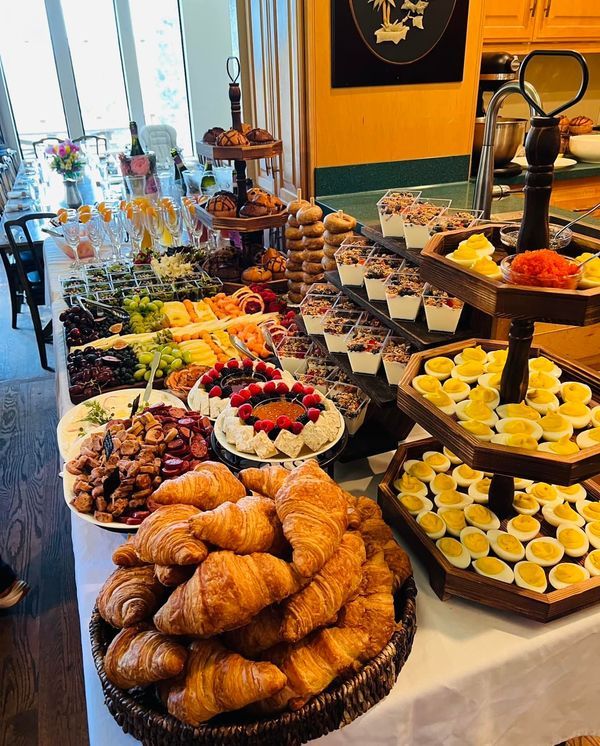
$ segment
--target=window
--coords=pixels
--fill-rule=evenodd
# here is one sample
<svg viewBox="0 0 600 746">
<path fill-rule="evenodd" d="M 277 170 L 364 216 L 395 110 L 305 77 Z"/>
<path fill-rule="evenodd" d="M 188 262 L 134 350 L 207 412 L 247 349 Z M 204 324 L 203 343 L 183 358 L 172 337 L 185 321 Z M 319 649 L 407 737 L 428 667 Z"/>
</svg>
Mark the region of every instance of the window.
<svg viewBox="0 0 600 746">
<path fill-rule="evenodd" d="M 32 142 L 48 136 L 66 137 L 67 129 L 46 14 L 44 0 L 20 0 L 16 2 L 3 3 L 2 14 L 3 32 L 0 36 L 0 52 L 16 126 L 24 155 L 33 156 Z"/>
<path fill-rule="evenodd" d="M 159 3 L 149 3 L 145 0 L 130 0 L 130 8 L 144 112 L 145 124 L 168 124 L 174 127 L 177 133 L 177 144 L 186 153 L 193 153 L 190 128 L 190 122 L 180 23 L 177 0 L 163 0 Z"/>
<path fill-rule="evenodd" d="M 63 15 L 77 88 L 79 103 L 85 134 L 101 134 L 107 137 L 109 149 L 122 149 L 129 140 L 129 116 L 113 4 L 112 0 L 95 0 L 92 14 L 88 18 L 82 15 L 82 5 L 80 0 L 61 0 Z"/>
</svg>

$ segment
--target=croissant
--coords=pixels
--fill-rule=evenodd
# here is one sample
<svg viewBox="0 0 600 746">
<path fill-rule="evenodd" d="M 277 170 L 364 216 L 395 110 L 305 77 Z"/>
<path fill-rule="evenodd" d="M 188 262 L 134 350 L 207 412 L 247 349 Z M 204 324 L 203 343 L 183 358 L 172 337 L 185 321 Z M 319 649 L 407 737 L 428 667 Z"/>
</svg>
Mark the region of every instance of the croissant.
<svg viewBox="0 0 600 746">
<path fill-rule="evenodd" d="M 161 692 L 170 714 L 191 725 L 197 726 L 220 713 L 239 709 L 259 700 L 272 696 L 285 686 L 286 676 L 274 665 L 267 662 L 252 662 L 228 650 L 222 644 L 214 640 L 195 640 L 189 647 L 189 656 L 185 676 L 171 685 L 164 685 Z"/>
<path fill-rule="evenodd" d="M 410 559 L 406 552 L 398 545 L 390 528 L 381 517 L 375 517 L 364 519 L 358 528 L 365 543 L 368 558 L 379 549 L 383 549 L 386 561 L 392 571 L 394 578 L 394 589 L 400 588 L 412 573 L 412 569 Z M 373 501 L 368 498 L 363 498 L 372 503 Z"/>
<path fill-rule="evenodd" d="M 279 643 L 283 640 L 281 630 L 283 618 L 283 609 L 281 605 L 275 604 L 265 608 L 260 612 L 246 625 L 224 633 L 222 637 L 227 646 L 249 659 L 259 658 L 260 654 Z"/>
<path fill-rule="evenodd" d="M 355 507 L 360 516 L 361 521 L 372 518 L 377 518 L 383 521 L 381 509 L 375 500 L 365 496 L 356 498 Z"/>
<path fill-rule="evenodd" d="M 292 565 L 269 554 L 261 553 L 238 555 L 228 551 L 212 552 L 196 570 L 189 581 L 178 587 L 154 617 L 155 626 L 161 631 L 170 634 L 191 635 L 204 638 L 247 624 L 257 613 L 270 604 L 277 602 L 297 591 L 301 586 L 302 580 Z"/>
<path fill-rule="evenodd" d="M 359 655 L 359 659 L 363 662 L 378 654 L 388 642 L 396 628 L 394 602 L 392 592 L 394 577 L 387 565 L 383 551 L 379 550 L 373 557 L 366 561 L 363 566 L 363 581 L 358 595 L 341 609 L 338 619 L 338 626 L 364 633 L 368 640 Z"/>
<path fill-rule="evenodd" d="M 160 606 L 164 598 L 166 590 L 155 577 L 153 566 L 146 565 L 142 567 L 120 568 L 114 571 L 105 582 L 101 589 L 97 599 L 97 607 L 102 618 L 114 627 L 120 628 L 132 626 L 151 617 Z"/>
<path fill-rule="evenodd" d="M 287 676 L 287 683 L 279 692 L 269 698 L 257 703 L 255 709 L 261 712 L 274 712 L 283 710 L 288 707 L 294 710 L 303 706 L 309 699 L 323 690 L 338 676 L 354 672 L 361 666 L 359 655 L 369 640 L 364 631 L 347 628 L 332 627 L 318 631 L 301 641 L 292 645 L 280 645 L 270 651 L 266 656 Z"/>
<path fill-rule="evenodd" d="M 342 606 L 358 588 L 362 578 L 362 565 L 366 558 L 364 544 L 359 534 L 345 533 L 337 549 L 321 570 L 304 589 L 287 599 L 283 604 L 282 638 L 288 642 L 294 642 L 303 638 L 311 631 L 325 624 Z"/>
<path fill-rule="evenodd" d="M 122 629 L 109 645 L 103 662 L 107 678 L 114 684 L 123 689 L 129 689 L 136 686 L 146 686 L 152 683 L 177 676 L 183 671 L 187 657 L 187 652 L 185 648 L 168 637 L 154 630 L 138 626 Z"/>
<path fill-rule="evenodd" d="M 293 548 L 293 562 L 301 575 L 308 577 L 315 575 L 332 555 L 340 542 L 348 522 L 347 503 L 342 491 L 319 467 L 315 460 L 311 460 L 292 470 L 275 496 L 275 502 L 278 515 L 282 523 L 284 535 Z"/>
<path fill-rule="evenodd" d="M 144 520 L 133 540 L 133 545 L 139 557 L 146 562 L 162 565 L 185 565 L 198 564 L 204 560 L 208 554 L 208 550 L 205 544 L 191 534 L 188 521 L 200 513 L 193 505 L 182 505 L 166 505 L 159 508 Z"/>
<path fill-rule="evenodd" d="M 211 511 L 199 513 L 189 521 L 191 533 L 199 539 L 203 539 L 221 548 L 232 550 L 239 554 L 247 554 L 255 552 L 267 552 L 276 542 L 279 546 L 283 537 L 281 525 L 277 516 L 273 499 L 255 495 L 244 497 L 236 503 L 227 502 Z"/>
<path fill-rule="evenodd" d="M 250 468 L 244 469 L 239 472 L 239 477 L 246 488 L 273 499 L 286 478 L 290 473 L 288 470 L 278 465 L 272 465 L 259 468 Z"/>
<path fill-rule="evenodd" d="M 195 565 L 155 565 L 154 569 L 156 577 L 162 585 L 169 587 L 175 587 L 189 580 L 195 569 Z"/>
<path fill-rule="evenodd" d="M 350 493 L 344 490 L 342 490 L 347 503 L 348 529 L 357 529 L 361 521 L 361 516 L 357 509 L 357 498 Z"/>
<path fill-rule="evenodd" d="M 236 479 L 225 465 L 215 462 L 205 461 L 198 465 L 195 470 L 186 473 L 174 479 L 163 481 L 148 500 L 149 509 L 153 510 L 164 504 L 187 504 L 192 505 L 202 510 L 211 510 L 226 501 L 236 502 L 247 493 L 240 481 Z"/>
<path fill-rule="evenodd" d="M 138 556 L 132 541 L 133 537 L 131 535 L 125 542 L 115 549 L 112 555 L 112 560 L 115 565 L 126 567 L 133 567 L 145 564 Z"/>
</svg>

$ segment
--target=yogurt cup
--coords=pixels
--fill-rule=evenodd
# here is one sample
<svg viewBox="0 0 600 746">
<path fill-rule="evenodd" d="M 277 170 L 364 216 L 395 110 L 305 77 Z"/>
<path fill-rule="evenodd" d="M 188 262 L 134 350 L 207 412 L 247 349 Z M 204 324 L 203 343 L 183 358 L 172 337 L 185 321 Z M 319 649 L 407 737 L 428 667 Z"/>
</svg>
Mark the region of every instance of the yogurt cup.
<svg viewBox="0 0 600 746">
<path fill-rule="evenodd" d="M 404 235 L 407 247 L 410 249 L 423 249 L 430 238 L 429 223 L 441 215 L 451 205 L 451 200 L 447 199 L 430 199 L 432 200 L 419 199 L 405 209 L 402 213 L 402 217 L 404 228 Z"/>
<path fill-rule="evenodd" d="M 323 334 L 323 319 L 325 315 L 333 306 L 338 297 L 337 295 L 314 295 L 310 291 L 305 297 L 300 304 L 300 311 L 307 333 L 319 335 Z"/>
<path fill-rule="evenodd" d="M 353 372 L 371 375 L 376 375 L 380 366 L 382 357 L 382 351 L 390 332 L 384 329 L 357 325 L 349 333 L 346 340 L 348 352 L 348 356 Z"/>
<path fill-rule="evenodd" d="M 456 331 L 462 312 L 464 305 L 463 301 L 450 295 L 445 291 L 426 285 L 424 292 L 423 299 L 427 324 L 429 331 L 447 332 L 452 334 Z"/>
<path fill-rule="evenodd" d="M 326 314 L 323 323 L 323 332 L 327 348 L 332 353 L 348 353 L 346 338 L 351 329 L 364 318 L 364 314 L 358 311 L 353 312 L 343 311 L 333 309 Z"/>
<path fill-rule="evenodd" d="M 373 254 L 367 261 L 365 265 L 364 280 L 365 287 L 369 300 L 385 301 L 385 284 L 387 279 L 392 272 L 402 270 L 405 264 L 404 260 L 393 255 L 388 254 L 382 255 L 377 255 Z"/>
<path fill-rule="evenodd" d="M 399 337 L 389 336 L 382 351 L 382 358 L 387 380 L 390 385 L 397 385 L 403 375 L 413 350 L 409 343 L 405 340 Z"/>
<path fill-rule="evenodd" d="M 298 335 L 299 336 L 290 336 L 283 338 L 277 348 L 277 353 L 283 369 L 292 375 L 296 376 L 306 371 L 307 363 L 307 357 L 311 342 L 307 337 Z"/>
<path fill-rule="evenodd" d="M 422 192 L 407 191 L 400 189 L 390 189 L 386 193 L 377 203 L 382 234 L 385 237 L 404 237 L 404 226 L 401 214 L 403 210 L 419 198 Z"/>
<path fill-rule="evenodd" d="M 418 270 L 405 270 L 391 274 L 388 278 L 385 287 L 385 299 L 387 303 L 390 318 L 411 321 L 416 320 L 421 305 L 425 283 L 420 280 Z"/>
<path fill-rule="evenodd" d="M 330 387 L 328 391 L 328 397 L 342 414 L 347 428 L 350 435 L 354 435 L 357 432 L 364 422 L 370 400 L 358 387 L 350 384 L 343 384 L 339 383 Z"/>
<path fill-rule="evenodd" d="M 342 285 L 355 286 L 362 286 L 364 281 L 364 271 L 366 262 L 373 252 L 373 246 L 364 246 L 364 244 L 357 244 L 349 240 L 349 242 L 344 241 L 334 256 Z"/>
</svg>

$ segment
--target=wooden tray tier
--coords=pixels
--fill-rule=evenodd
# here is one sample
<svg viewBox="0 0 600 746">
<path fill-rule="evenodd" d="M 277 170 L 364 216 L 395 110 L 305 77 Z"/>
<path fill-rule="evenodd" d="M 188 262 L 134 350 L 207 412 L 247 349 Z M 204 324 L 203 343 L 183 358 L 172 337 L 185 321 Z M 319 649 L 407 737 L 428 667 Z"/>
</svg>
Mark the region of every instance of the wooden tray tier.
<svg viewBox="0 0 600 746">
<path fill-rule="evenodd" d="M 275 140 L 269 143 L 236 147 L 230 146 L 228 147 L 213 145 L 199 141 L 196 143 L 196 147 L 198 155 L 207 157 L 213 160 L 240 161 L 245 161 L 276 157 L 282 153 L 283 147 L 281 140 Z"/>
<path fill-rule="evenodd" d="M 501 280 L 493 280 L 456 263 L 445 256 L 472 234 L 484 233 L 496 248 L 493 258 L 499 263 L 504 257 L 517 250 L 507 250 L 500 241 L 500 230 L 503 225 L 491 225 L 484 227 L 479 226 L 464 230 L 441 233 L 431 238 L 422 253 L 421 276 L 435 286 L 441 287 L 470 305 L 489 315 L 516 318 L 532 318 L 540 321 L 576 325 L 594 324 L 600 321 L 600 287 L 580 290 L 564 290 L 549 288 L 540 288 L 509 284 Z M 560 253 L 573 257 L 585 252 L 596 252 L 600 250 L 600 240 L 575 234 L 570 245 Z"/>
<path fill-rule="evenodd" d="M 470 339 L 412 355 L 398 387 L 398 406 L 428 432 L 439 440 L 472 468 L 505 475 L 544 481 L 567 486 L 600 474 L 600 445 L 582 450 L 574 455 L 562 456 L 546 452 L 525 450 L 482 441 L 461 427 L 453 417 L 445 414 L 426 399 L 412 386 L 412 379 L 424 372 L 424 364 L 428 359 L 439 356 L 454 357 L 466 347 L 480 345 L 486 351 L 508 348 L 508 342 L 482 339 Z M 587 384 L 592 389 L 592 401 L 590 407 L 600 404 L 600 376 L 593 370 L 570 361 L 540 347 L 532 346 L 530 357 L 544 356 L 555 362 L 563 370 L 563 379 Z"/>
<path fill-rule="evenodd" d="M 367 238 L 377 243 L 385 249 L 402 257 L 408 261 L 419 266 L 422 264 L 423 257 L 420 249 L 412 249 L 408 248 L 404 239 L 402 238 L 384 237 L 378 225 L 362 225 L 360 229 L 361 234 Z"/>
<path fill-rule="evenodd" d="M 256 232 L 274 228 L 282 227 L 287 221 L 288 214 L 285 210 L 274 215 L 270 215 L 259 217 L 223 217 L 214 215 L 206 210 L 200 205 L 196 205 L 196 214 L 199 220 L 205 225 L 214 230 L 226 230 L 237 231 L 241 233 Z"/>
<path fill-rule="evenodd" d="M 428 536 L 420 528 L 415 519 L 397 499 L 393 484 L 401 471 L 403 463 L 409 459 L 419 459 L 427 450 L 441 450 L 440 442 L 432 438 L 426 438 L 400 447 L 394 456 L 379 487 L 378 501 L 382 509 L 385 520 L 397 530 L 428 571 L 431 586 L 440 599 L 446 600 L 453 596 L 459 597 L 497 609 L 514 613 L 541 622 L 548 622 L 600 602 L 600 577 L 593 577 L 579 584 L 560 590 L 550 590 L 543 594 L 479 575 L 472 568 L 460 569 L 451 564 Z M 586 482 L 584 486 L 591 500 L 600 500 L 600 491 L 594 482 Z M 551 535 L 551 527 L 542 520 L 541 535 Z M 564 561 L 570 561 L 583 564 L 585 557 L 577 559 L 565 557 Z M 506 520 L 501 522 L 501 529 L 505 530 Z"/>
</svg>

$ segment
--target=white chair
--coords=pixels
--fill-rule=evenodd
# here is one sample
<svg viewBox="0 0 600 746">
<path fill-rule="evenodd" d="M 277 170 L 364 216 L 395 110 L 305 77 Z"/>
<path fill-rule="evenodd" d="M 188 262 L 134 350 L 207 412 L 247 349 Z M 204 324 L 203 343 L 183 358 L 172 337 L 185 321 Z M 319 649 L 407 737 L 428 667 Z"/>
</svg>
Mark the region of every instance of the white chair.
<svg viewBox="0 0 600 746">
<path fill-rule="evenodd" d="M 164 124 L 158 124 L 156 125 L 149 125 L 142 127 L 139 135 L 142 146 L 146 152 L 150 151 L 155 152 L 157 163 L 166 163 L 171 161 L 171 149 L 177 147 L 177 138 L 176 131 L 172 126 Z"/>
</svg>

